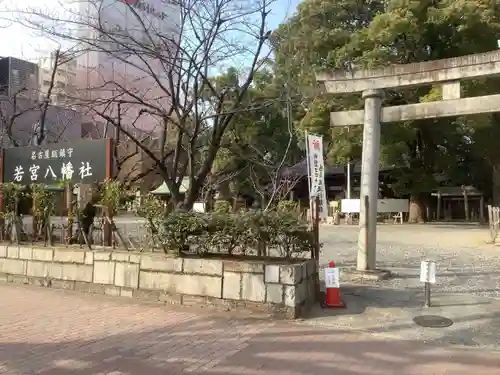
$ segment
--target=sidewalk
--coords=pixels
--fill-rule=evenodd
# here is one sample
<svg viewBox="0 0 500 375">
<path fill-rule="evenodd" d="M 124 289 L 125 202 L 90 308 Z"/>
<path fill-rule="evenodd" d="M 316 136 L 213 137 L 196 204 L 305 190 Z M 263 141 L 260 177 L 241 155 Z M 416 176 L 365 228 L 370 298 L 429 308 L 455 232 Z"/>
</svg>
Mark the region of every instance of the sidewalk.
<svg viewBox="0 0 500 375">
<path fill-rule="evenodd" d="M 316 306 L 304 322 L 305 324 L 326 329 L 353 330 L 393 340 L 412 340 L 416 342 L 425 342 L 436 346 L 459 345 L 500 350 L 500 300 L 472 295 L 467 293 L 432 293 L 430 309 L 423 307 L 424 298 L 422 289 L 416 290 L 412 288 L 401 290 L 384 287 L 380 285 L 342 285 L 342 298 L 346 303 L 347 309 L 322 309 Z M 441 329 L 435 329 L 420 327 L 413 322 L 413 318 L 421 315 L 432 315 L 443 316 L 453 320 L 453 326 Z"/>
<path fill-rule="evenodd" d="M 388 337 L 382 334 L 355 331 L 350 327 L 317 326 L 298 322 L 272 322 L 250 318 L 240 319 L 219 315 L 210 315 L 197 310 L 140 303 L 132 300 L 80 294 L 32 287 L 0 285 L 0 297 L 3 305 L 0 311 L 0 374 L 10 375 L 29 374 L 58 375 L 153 375 L 166 374 L 171 375 L 187 373 L 221 375 L 243 374 L 262 375 L 279 374 L 378 375 L 484 374 L 493 375 L 500 374 L 500 353 L 491 349 L 470 349 L 431 342 L 427 344 L 411 337 Z"/>
</svg>

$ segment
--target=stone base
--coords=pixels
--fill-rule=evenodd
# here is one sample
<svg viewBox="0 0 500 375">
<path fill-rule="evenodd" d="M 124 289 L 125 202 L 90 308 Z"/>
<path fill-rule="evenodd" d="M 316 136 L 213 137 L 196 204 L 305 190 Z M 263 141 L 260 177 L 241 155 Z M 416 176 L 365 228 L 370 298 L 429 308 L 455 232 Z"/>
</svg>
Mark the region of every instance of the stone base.
<svg viewBox="0 0 500 375">
<path fill-rule="evenodd" d="M 364 281 L 377 281 L 386 280 L 394 276 L 389 270 L 381 270 L 383 269 L 361 271 L 354 268 L 341 268 L 341 280 Z"/>
<path fill-rule="evenodd" d="M 298 318 L 314 304 L 317 277 L 316 262 L 310 259 L 296 260 L 293 264 L 286 260 L 265 260 L 248 257 L 244 258 L 223 258 L 211 257 L 201 258 L 193 256 L 173 257 L 163 254 L 96 250 L 92 251 L 76 248 L 19 246 L 8 244 L 0 245 L 0 281 L 38 285 L 44 287 L 60 288 L 114 296 L 140 298 L 165 303 L 173 303 L 187 305 L 211 306 L 226 311 L 231 310 L 258 311 L 285 318 Z"/>
</svg>

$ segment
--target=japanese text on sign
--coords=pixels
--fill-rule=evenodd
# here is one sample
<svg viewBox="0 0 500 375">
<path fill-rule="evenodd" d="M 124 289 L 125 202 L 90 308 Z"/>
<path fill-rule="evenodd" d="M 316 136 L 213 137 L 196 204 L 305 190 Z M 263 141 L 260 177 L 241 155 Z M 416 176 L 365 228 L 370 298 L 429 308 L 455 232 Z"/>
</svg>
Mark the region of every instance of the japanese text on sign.
<svg viewBox="0 0 500 375">
<path fill-rule="evenodd" d="M 30 177 L 30 182 L 36 183 L 41 175 L 45 180 L 49 179 L 56 180 L 71 180 L 75 171 L 72 163 L 68 161 L 67 163 L 62 163 L 59 170 L 56 172 L 52 166 L 46 167 L 44 171 L 40 171 L 40 166 L 35 164 L 31 165 L 28 170 Z M 92 168 L 89 162 L 82 162 L 78 169 L 78 173 L 81 179 L 92 176 Z M 13 179 L 16 182 L 21 182 L 23 179 L 25 171 L 23 166 L 16 166 L 14 170 L 14 174 Z"/>
<path fill-rule="evenodd" d="M 13 147 L 4 150 L 4 160 L 3 177 L 5 182 L 11 181 L 16 183 L 26 185 L 43 183 L 52 184 L 58 181 L 87 182 L 105 179 L 112 170 L 112 163 L 105 162 L 110 157 L 109 140 L 103 139 L 101 140 L 76 140 L 70 143 L 48 144 L 43 146 Z"/>
<path fill-rule="evenodd" d="M 324 270 L 325 282 L 325 286 L 328 288 L 339 288 L 339 283 L 340 285 L 339 278 L 339 269 L 337 268 L 325 268 Z"/>
<path fill-rule="evenodd" d="M 308 143 L 307 151 L 308 155 L 307 156 L 309 164 L 309 169 L 308 173 L 310 180 L 310 198 L 319 197 L 319 213 L 321 218 L 326 219 L 328 213 L 325 184 L 324 160 L 323 151 L 323 140 L 321 136 L 311 135 L 307 134 L 307 145 Z"/>
<path fill-rule="evenodd" d="M 70 159 L 73 153 L 73 148 L 62 148 L 58 150 L 33 151 L 32 151 L 31 155 L 31 159 L 33 160 L 52 159 L 63 159 L 67 157 Z"/>
</svg>

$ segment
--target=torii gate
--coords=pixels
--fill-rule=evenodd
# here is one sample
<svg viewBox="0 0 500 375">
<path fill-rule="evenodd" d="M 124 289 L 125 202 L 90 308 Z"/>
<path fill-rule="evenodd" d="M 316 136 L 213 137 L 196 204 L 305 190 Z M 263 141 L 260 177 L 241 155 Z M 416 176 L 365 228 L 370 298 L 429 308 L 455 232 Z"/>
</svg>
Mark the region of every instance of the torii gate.
<svg viewBox="0 0 500 375">
<path fill-rule="evenodd" d="M 357 267 L 358 271 L 376 270 L 376 229 L 380 144 L 380 123 L 444 117 L 450 117 L 483 113 L 500 112 L 500 95 L 460 98 L 460 80 L 475 79 L 480 77 L 500 75 L 500 50 L 486 53 L 470 55 L 461 57 L 401 65 L 393 65 L 385 68 L 343 72 L 321 73 L 316 75 L 316 81 L 323 82 L 328 93 L 345 94 L 362 93 L 365 104 L 364 110 L 334 112 L 330 115 L 332 126 L 342 126 L 364 125 L 363 134 L 361 183 L 360 230 L 358 241 Z M 382 108 L 383 89 L 438 84 L 442 84 L 442 100 L 438 101 L 387 107 Z M 368 213 L 363 202 L 368 197 Z"/>
</svg>

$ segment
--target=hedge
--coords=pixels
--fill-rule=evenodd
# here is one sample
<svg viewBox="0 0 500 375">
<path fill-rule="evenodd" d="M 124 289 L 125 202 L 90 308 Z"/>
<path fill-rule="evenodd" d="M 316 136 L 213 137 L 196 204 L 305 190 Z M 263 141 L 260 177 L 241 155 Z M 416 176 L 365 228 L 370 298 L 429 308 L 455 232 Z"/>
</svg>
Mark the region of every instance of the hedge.
<svg viewBox="0 0 500 375">
<path fill-rule="evenodd" d="M 254 255 L 267 257 L 271 256 L 287 258 L 300 257 L 305 252 L 310 253 L 314 246 L 314 238 L 306 222 L 300 219 L 292 213 L 280 210 L 271 212 L 251 211 L 235 214 L 218 212 L 208 213 L 202 213 L 175 211 L 166 216 L 160 229 L 159 238 L 165 248 L 179 253 L 194 252 L 200 254 L 213 253 L 233 255 Z"/>
</svg>

